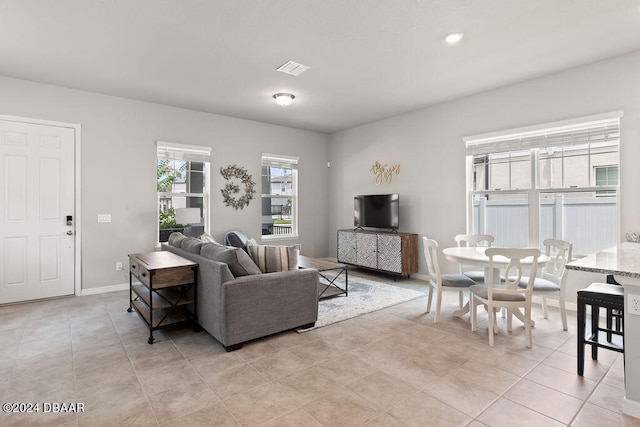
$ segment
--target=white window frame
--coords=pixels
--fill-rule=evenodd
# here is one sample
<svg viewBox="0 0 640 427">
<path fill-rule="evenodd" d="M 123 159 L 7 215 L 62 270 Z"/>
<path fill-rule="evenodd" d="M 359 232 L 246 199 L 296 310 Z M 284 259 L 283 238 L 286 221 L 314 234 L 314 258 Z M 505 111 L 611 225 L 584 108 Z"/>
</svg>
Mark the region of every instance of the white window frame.
<svg viewBox="0 0 640 427">
<path fill-rule="evenodd" d="M 265 183 L 262 179 L 262 168 L 266 167 L 285 168 L 291 169 L 292 173 L 292 194 L 288 196 L 292 201 L 291 207 L 292 211 L 291 216 L 291 232 L 286 234 L 267 234 L 261 236 L 263 240 L 273 240 L 298 238 L 298 169 L 299 157 L 293 156 L 275 154 L 263 153 L 261 163 L 261 200 L 273 197 L 271 190 L 271 183 Z M 262 213 L 262 205 L 261 208 L 261 230 L 264 219 Z M 267 190 L 264 186 L 268 186 Z"/>
<path fill-rule="evenodd" d="M 160 198 L 177 197 L 203 197 L 203 210 L 202 214 L 205 234 L 210 232 L 210 177 L 211 155 L 211 148 L 202 146 L 182 144 L 170 142 L 156 141 L 156 166 L 160 158 L 193 162 L 200 162 L 204 163 L 204 180 L 203 185 L 204 189 L 204 193 L 157 192 L 157 217 L 159 216 L 160 202 Z M 160 226 L 158 222 L 156 236 L 159 242 L 160 232 Z"/>
<path fill-rule="evenodd" d="M 595 178 L 589 177 L 589 186 L 579 187 L 541 188 L 539 173 L 539 150 L 543 148 L 574 144 L 586 141 L 618 140 L 619 150 L 620 121 L 623 116 L 621 111 L 534 126 L 467 137 L 462 140 L 466 143 L 467 185 L 467 232 L 474 233 L 474 196 L 481 194 L 526 194 L 528 200 L 529 246 L 540 247 L 540 221 L 541 195 L 547 193 L 569 193 L 605 191 L 609 193 L 618 194 L 619 185 L 609 186 L 594 186 Z M 518 188 L 475 190 L 473 161 L 474 155 L 529 150 L 531 157 L 531 188 L 522 189 Z M 616 227 L 616 241 L 619 234 L 619 200 L 617 200 Z M 589 167 L 589 174 L 595 174 L 595 168 Z"/>
</svg>

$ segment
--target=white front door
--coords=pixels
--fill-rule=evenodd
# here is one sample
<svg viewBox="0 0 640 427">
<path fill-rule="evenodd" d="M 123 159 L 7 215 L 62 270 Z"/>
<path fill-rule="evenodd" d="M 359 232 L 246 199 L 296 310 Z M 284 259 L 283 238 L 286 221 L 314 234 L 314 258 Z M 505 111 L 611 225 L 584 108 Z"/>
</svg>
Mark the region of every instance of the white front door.
<svg viewBox="0 0 640 427">
<path fill-rule="evenodd" d="M 74 211 L 75 185 L 75 129 L 67 127 L 29 123 L 0 119 L 0 304 L 73 294 L 75 290 L 75 269 L 74 265 L 75 241 L 75 215 Z"/>
</svg>

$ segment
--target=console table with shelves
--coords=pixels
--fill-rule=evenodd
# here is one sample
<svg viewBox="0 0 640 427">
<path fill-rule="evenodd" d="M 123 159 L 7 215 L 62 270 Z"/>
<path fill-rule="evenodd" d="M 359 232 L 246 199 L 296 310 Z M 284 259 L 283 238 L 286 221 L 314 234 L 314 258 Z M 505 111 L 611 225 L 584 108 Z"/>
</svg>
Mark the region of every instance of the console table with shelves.
<svg viewBox="0 0 640 427">
<path fill-rule="evenodd" d="M 147 324 L 149 328 L 149 345 L 154 342 L 153 331 L 172 324 L 192 320 L 195 325 L 195 330 L 198 330 L 197 311 L 197 284 L 198 264 L 167 251 L 154 252 L 129 255 L 130 265 L 130 305 L 127 311 L 131 312 L 135 309 Z M 193 311 L 189 311 L 189 304 L 193 307 Z"/>
<path fill-rule="evenodd" d="M 408 233 L 345 229 L 338 231 L 337 246 L 338 262 L 388 273 L 408 276 L 418 272 L 418 235 L 414 233 Z"/>
</svg>

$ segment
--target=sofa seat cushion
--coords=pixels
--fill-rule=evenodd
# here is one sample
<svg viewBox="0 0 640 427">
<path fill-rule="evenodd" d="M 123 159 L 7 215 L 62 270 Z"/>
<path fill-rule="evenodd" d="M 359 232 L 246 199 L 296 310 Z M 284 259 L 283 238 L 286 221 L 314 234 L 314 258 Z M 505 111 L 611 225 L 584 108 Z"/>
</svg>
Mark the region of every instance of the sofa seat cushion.
<svg viewBox="0 0 640 427">
<path fill-rule="evenodd" d="M 257 244 L 250 240 L 247 243 L 247 251 L 255 263 L 263 273 L 278 272 L 298 269 L 298 258 L 301 246 L 298 244 L 290 246 L 262 245 Z"/>
<path fill-rule="evenodd" d="M 200 253 L 201 256 L 220 262 L 226 263 L 234 277 L 245 276 L 263 273 L 247 254 L 243 249 L 220 245 L 216 243 L 206 243 L 202 245 Z"/>
</svg>

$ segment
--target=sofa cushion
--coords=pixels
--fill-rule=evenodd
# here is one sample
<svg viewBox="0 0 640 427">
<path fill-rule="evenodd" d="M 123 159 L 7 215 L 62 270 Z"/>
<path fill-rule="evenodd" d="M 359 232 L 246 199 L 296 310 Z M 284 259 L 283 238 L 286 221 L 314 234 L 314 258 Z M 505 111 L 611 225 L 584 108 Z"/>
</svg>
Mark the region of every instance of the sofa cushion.
<svg viewBox="0 0 640 427">
<path fill-rule="evenodd" d="M 199 238 L 204 243 L 214 243 L 218 245 L 223 246 L 223 245 L 217 242 L 211 235 L 207 233 L 203 233 Z"/>
<path fill-rule="evenodd" d="M 298 244 L 290 246 L 260 245 L 254 243 L 250 239 L 247 244 L 247 251 L 255 263 L 263 273 L 277 272 L 281 271 L 294 270 L 298 270 L 298 258 L 301 246 Z"/>
<path fill-rule="evenodd" d="M 191 237 L 186 237 L 182 240 L 181 244 L 181 248 L 186 251 L 192 253 L 196 254 L 200 254 L 201 250 L 202 243 L 199 239 Z"/>
<path fill-rule="evenodd" d="M 168 243 L 172 246 L 180 248 L 181 247 L 181 243 L 185 238 L 185 236 L 180 232 L 174 232 L 172 233 L 171 233 L 168 239 Z"/>
<path fill-rule="evenodd" d="M 216 243 L 206 243 L 202 245 L 200 255 L 207 258 L 227 264 L 234 277 L 244 276 L 248 275 L 261 274 L 260 270 L 243 249 L 220 245 Z"/>
</svg>

